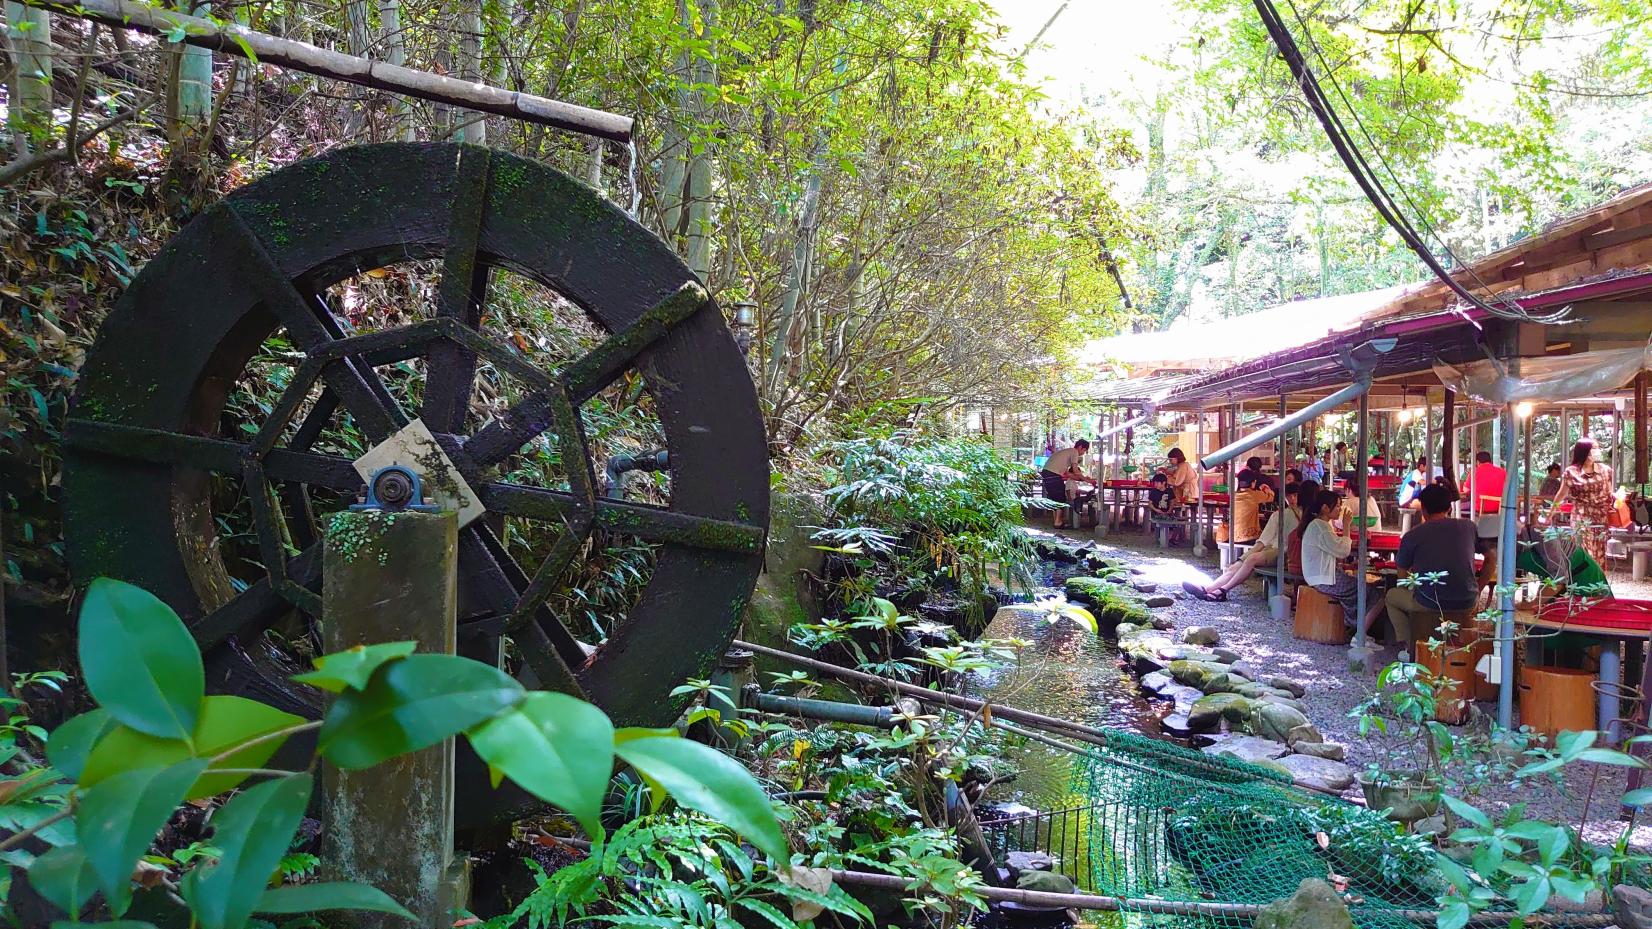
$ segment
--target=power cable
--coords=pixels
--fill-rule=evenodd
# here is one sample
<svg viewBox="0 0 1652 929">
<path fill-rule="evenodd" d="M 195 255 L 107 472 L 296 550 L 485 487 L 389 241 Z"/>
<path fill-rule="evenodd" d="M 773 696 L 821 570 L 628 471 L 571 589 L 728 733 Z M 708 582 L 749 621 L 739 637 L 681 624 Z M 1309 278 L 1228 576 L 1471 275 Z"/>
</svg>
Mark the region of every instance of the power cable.
<svg viewBox="0 0 1652 929">
<path fill-rule="evenodd" d="M 1381 147 L 1359 118 L 1351 100 L 1335 77 L 1334 71 L 1312 34 L 1311 30 L 1293 0 L 1286 0 L 1309 46 L 1320 63 L 1322 71 L 1342 102 L 1379 163 L 1398 189 L 1424 232 L 1435 240 L 1450 259 L 1471 277 L 1478 286 L 1515 318 L 1551 324 L 1562 322 L 1569 313 L 1566 309 L 1550 314 L 1535 316 L 1512 301 L 1498 296 L 1470 263 L 1462 260 L 1429 221 L 1425 210 L 1412 199 L 1403 182 L 1383 155 Z M 1395 207 L 1396 215 L 1400 215 L 1392 196 L 1383 186 L 1380 179 L 1371 171 L 1372 180 Z M 1363 154 L 1355 149 L 1367 171 L 1371 169 Z M 1338 115 L 1338 125 L 1346 136 L 1346 129 Z"/>
<path fill-rule="evenodd" d="M 1465 303 L 1495 317 L 1525 321 L 1560 322 L 1570 310 L 1566 310 L 1538 319 L 1517 305 L 1502 301 L 1503 306 L 1492 306 L 1458 282 L 1441 264 L 1423 238 L 1405 217 L 1393 195 L 1388 192 L 1357 146 L 1307 64 L 1288 27 L 1271 0 L 1253 0 L 1259 16 L 1340 159 L 1379 214 L 1442 283 Z M 1452 310 L 1479 329 L 1479 324 L 1458 306 Z M 1361 124 L 1360 128 L 1369 141 L 1370 136 Z M 1454 254 L 1452 260 L 1466 267 Z M 1357 114 L 1350 112 L 1357 125 Z"/>
</svg>

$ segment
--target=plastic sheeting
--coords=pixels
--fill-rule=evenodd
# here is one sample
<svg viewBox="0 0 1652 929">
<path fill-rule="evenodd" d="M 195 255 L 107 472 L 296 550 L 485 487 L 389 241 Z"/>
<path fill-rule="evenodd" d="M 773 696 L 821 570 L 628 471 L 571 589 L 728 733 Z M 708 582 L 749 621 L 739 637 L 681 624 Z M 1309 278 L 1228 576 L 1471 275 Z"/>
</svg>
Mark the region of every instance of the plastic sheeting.
<svg viewBox="0 0 1652 929">
<path fill-rule="evenodd" d="M 1442 384 L 1478 401 L 1499 405 L 1524 401 L 1558 401 L 1603 394 L 1622 387 L 1641 370 L 1652 366 L 1652 345 L 1631 348 L 1597 350 L 1572 355 L 1514 359 L 1507 361 L 1481 360 L 1457 366 L 1436 362 L 1434 369 Z"/>
</svg>

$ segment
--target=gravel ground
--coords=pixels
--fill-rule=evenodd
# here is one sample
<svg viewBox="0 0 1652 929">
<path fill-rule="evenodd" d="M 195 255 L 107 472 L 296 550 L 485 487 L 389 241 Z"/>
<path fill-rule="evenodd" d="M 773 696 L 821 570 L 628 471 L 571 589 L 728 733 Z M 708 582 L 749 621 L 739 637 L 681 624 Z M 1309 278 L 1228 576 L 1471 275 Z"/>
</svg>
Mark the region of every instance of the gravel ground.
<svg viewBox="0 0 1652 929">
<path fill-rule="evenodd" d="M 1370 745 L 1358 735 L 1357 721 L 1348 715 L 1375 686 L 1375 671 L 1353 672 L 1347 668 L 1347 648 L 1294 639 L 1288 622 L 1275 621 L 1269 616 L 1260 581 L 1254 579 L 1229 593 L 1227 602 L 1206 602 L 1180 593 L 1183 580 L 1206 583 L 1218 573 L 1216 555 L 1190 552 L 1187 548 L 1158 550 L 1149 536 L 1119 532 L 1097 540 L 1088 533 L 1068 531 L 1059 534 L 1074 541 L 1094 541 L 1104 554 L 1112 554 L 1146 572 L 1141 576 L 1178 597 L 1178 603 L 1164 610 L 1180 629 L 1200 624 L 1218 630 L 1222 644 L 1242 654 L 1259 672 L 1280 674 L 1296 680 L 1306 688 L 1309 715 L 1328 740 L 1347 745 L 1349 763 L 1358 770 L 1377 758 Z M 1617 818 L 1616 798 L 1624 792 L 1626 775 L 1622 768 L 1588 765 L 1571 772 L 1565 785 L 1547 788 L 1528 784 L 1516 791 L 1505 785 L 1487 785 L 1475 802 L 1492 810 L 1514 802 L 1527 802 L 1529 816 L 1577 824 L 1583 815 L 1592 777 L 1596 779 L 1584 834 L 1593 842 L 1614 842 L 1627 823 Z M 1612 576 L 1614 588 L 1620 596 L 1652 598 L 1652 585 L 1630 583 L 1625 575 Z M 1630 841 L 1642 850 L 1652 850 L 1652 818 L 1643 815 Z M 1495 704 L 1475 704 L 1484 713 L 1495 714 Z M 1396 651 L 1388 648 L 1378 659 L 1393 660 Z M 1347 797 L 1358 800 L 1357 787 Z"/>
</svg>

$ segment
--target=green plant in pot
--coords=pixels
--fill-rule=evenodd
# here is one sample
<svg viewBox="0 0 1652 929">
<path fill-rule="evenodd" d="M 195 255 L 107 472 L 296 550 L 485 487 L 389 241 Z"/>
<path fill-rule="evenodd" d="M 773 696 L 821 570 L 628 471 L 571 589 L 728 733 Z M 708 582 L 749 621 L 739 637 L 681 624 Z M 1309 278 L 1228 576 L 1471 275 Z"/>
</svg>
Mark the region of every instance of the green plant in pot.
<svg viewBox="0 0 1652 929">
<path fill-rule="evenodd" d="M 1370 809 L 1385 810 L 1390 818 L 1408 825 L 1439 812 L 1443 779 L 1442 765 L 1452 750 L 1455 741 L 1443 725 L 1434 719 L 1440 680 L 1419 663 L 1395 662 L 1379 672 L 1376 690 L 1351 713 L 1359 721 L 1359 731 L 1382 754 L 1382 760 L 1372 764 L 1357 779 Z"/>
</svg>

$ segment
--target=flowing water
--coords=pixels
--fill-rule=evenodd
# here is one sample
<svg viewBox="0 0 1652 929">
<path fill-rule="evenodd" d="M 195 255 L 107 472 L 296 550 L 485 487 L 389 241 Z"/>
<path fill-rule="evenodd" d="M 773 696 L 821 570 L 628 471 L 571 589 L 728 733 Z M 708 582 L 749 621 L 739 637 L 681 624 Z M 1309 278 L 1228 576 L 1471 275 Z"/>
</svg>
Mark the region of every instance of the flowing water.
<svg viewBox="0 0 1652 929">
<path fill-rule="evenodd" d="M 1017 667 L 980 678 L 973 687 L 978 696 L 1038 713 L 1110 729 L 1120 729 L 1156 737 L 1161 736 L 1160 719 L 1169 709 L 1169 703 L 1154 703 L 1142 695 L 1135 678 L 1118 663 L 1119 652 L 1111 640 L 1093 635 L 1067 620 L 1051 626 L 1037 610 L 1004 608 L 990 623 L 982 638 L 1019 638 L 1031 642 Z M 1030 740 L 1010 750 L 1004 758 L 1021 772 L 1016 780 L 994 798 L 1016 802 L 1042 811 L 1055 811 L 1082 804 L 1082 798 L 1074 795 L 1071 788 L 1074 755 Z M 1039 593 L 1059 597 L 1059 591 L 1043 590 Z"/>
</svg>

